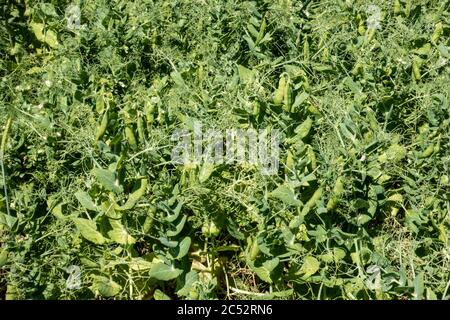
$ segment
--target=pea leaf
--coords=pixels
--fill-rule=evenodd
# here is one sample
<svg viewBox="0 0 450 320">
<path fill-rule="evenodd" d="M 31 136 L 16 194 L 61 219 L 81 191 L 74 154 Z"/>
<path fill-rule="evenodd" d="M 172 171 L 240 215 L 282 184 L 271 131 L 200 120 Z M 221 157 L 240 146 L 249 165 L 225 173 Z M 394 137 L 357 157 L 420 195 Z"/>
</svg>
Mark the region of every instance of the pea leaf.
<svg viewBox="0 0 450 320">
<path fill-rule="evenodd" d="M 308 278 L 314 274 L 319 270 L 320 264 L 320 263 L 315 257 L 311 256 L 306 256 L 303 261 L 302 267 L 300 269 L 298 273 L 303 275 L 304 279 Z"/>
<path fill-rule="evenodd" d="M 296 198 L 295 194 L 293 189 L 287 185 L 282 185 L 270 193 L 270 196 L 278 199 L 285 203 L 285 204 L 295 206 L 299 206 L 303 203 L 302 202 Z"/>
<path fill-rule="evenodd" d="M 97 275 L 95 276 L 94 277 L 94 281 L 91 287 L 91 291 L 97 292 L 101 295 L 105 297 L 111 297 L 115 296 L 121 292 L 122 288 L 119 284 L 112 280 L 103 276 L 99 276 Z"/>
<path fill-rule="evenodd" d="M 94 168 L 93 170 L 93 174 L 97 179 L 100 184 L 106 189 L 110 191 L 112 191 L 116 193 L 120 193 L 122 192 L 122 188 L 119 184 L 119 182 L 116 178 L 115 173 L 110 171 L 110 170 L 99 168 Z"/>
<path fill-rule="evenodd" d="M 111 225 L 113 229 L 108 232 L 108 235 L 111 240 L 115 242 L 123 245 L 134 244 L 136 241 L 127 231 L 120 221 L 121 220 L 115 219 L 109 219 L 110 225 Z"/>
<path fill-rule="evenodd" d="M 82 206 L 88 210 L 97 211 L 98 208 L 97 207 L 92 200 L 89 194 L 83 191 L 79 191 L 75 193 L 75 196 Z"/>
<path fill-rule="evenodd" d="M 177 278 L 183 271 L 172 266 L 167 265 L 163 263 L 158 263 L 154 265 L 153 266 L 149 272 L 149 276 L 158 280 L 164 281 L 168 281 Z"/>
<path fill-rule="evenodd" d="M 83 237 L 88 240 L 96 244 L 102 244 L 106 241 L 101 233 L 97 231 L 97 226 L 95 222 L 91 220 L 80 218 L 72 218 L 73 223 L 74 222 L 76 227 Z"/>
</svg>

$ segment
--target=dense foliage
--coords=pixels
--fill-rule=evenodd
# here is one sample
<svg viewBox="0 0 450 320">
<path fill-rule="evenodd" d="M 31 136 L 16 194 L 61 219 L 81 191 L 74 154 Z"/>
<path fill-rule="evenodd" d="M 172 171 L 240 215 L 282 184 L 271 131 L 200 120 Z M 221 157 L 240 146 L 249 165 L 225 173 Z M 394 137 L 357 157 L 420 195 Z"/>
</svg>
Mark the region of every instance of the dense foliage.
<svg viewBox="0 0 450 320">
<path fill-rule="evenodd" d="M 449 93 L 450 89 L 450 1 L 430 0 L 357 1 L 235 0 L 153 0 L 11 1 L 1 3 L 0 50 L 0 107 L 2 176 L 0 206 L 0 298 L 89 299 L 113 298 L 128 299 L 264 299 L 448 299 L 450 295 L 450 127 Z M 252 165 L 178 165 L 171 163 L 172 133 L 179 128 L 192 129 L 193 121 L 201 121 L 205 128 L 278 129 L 282 133 L 279 174 L 265 175 Z M 76 8 L 80 9 L 81 24 L 76 22 Z"/>
</svg>

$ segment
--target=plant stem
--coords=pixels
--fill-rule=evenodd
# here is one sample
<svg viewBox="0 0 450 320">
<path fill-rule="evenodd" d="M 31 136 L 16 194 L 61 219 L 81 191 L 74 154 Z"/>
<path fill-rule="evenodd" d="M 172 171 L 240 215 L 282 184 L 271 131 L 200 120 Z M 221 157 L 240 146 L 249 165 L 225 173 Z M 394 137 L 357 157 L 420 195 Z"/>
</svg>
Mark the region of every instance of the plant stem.
<svg viewBox="0 0 450 320">
<path fill-rule="evenodd" d="M 7 182 L 5 170 L 4 165 L 4 153 L 5 151 L 8 134 L 9 131 L 11 126 L 12 121 L 12 117 L 9 117 L 6 123 L 6 125 L 5 129 L 3 133 L 0 149 L 0 162 L 1 170 L 3 178 L 4 190 L 6 207 L 8 216 L 11 216 L 10 211 L 8 195 L 7 186 Z"/>
</svg>

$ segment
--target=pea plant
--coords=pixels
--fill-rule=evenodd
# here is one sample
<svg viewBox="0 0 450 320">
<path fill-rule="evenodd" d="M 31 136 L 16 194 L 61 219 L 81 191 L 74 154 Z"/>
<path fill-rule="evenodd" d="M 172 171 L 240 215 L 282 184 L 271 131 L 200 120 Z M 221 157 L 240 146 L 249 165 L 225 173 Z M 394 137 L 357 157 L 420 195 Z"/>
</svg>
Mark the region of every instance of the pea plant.
<svg viewBox="0 0 450 320">
<path fill-rule="evenodd" d="M 179 1 L 73 0 L 19 0 L 0 3 L 0 173 L 0 299 L 450 299 L 450 103 L 450 1 L 421 0 L 363 1 L 241 0 Z M 239 132 L 279 132 L 273 167 L 268 175 L 257 161 L 174 161 L 173 153 L 180 145 L 173 133 L 182 131 L 190 138 L 181 146 L 193 154 L 207 150 L 235 151 L 225 137 L 229 129 Z M 193 140 L 198 122 L 206 132 L 223 132 L 214 145 L 207 139 Z M 265 150 L 249 136 L 243 139 L 242 157 Z"/>
</svg>

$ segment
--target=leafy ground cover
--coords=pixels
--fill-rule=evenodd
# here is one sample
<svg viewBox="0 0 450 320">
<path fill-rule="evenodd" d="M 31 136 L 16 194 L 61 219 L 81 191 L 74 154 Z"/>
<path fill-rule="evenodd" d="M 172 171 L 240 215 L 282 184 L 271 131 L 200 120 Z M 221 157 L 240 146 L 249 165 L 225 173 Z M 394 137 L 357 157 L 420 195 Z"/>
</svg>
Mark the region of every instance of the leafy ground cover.
<svg viewBox="0 0 450 320">
<path fill-rule="evenodd" d="M 92 299 L 450 299 L 450 184 L 449 180 L 450 2 L 429 0 L 381 1 L 210 0 L 128 1 L 122 0 L 46 1 L 6 1 L 1 4 L 0 61 L 1 184 L 0 213 L 0 299 Z M 230 128 L 278 129 L 281 133 L 280 169 L 276 175 L 264 175 L 252 165 L 176 165 L 171 162 L 172 134 L 177 128 L 191 129 L 194 120 L 221 131 Z"/>
</svg>

